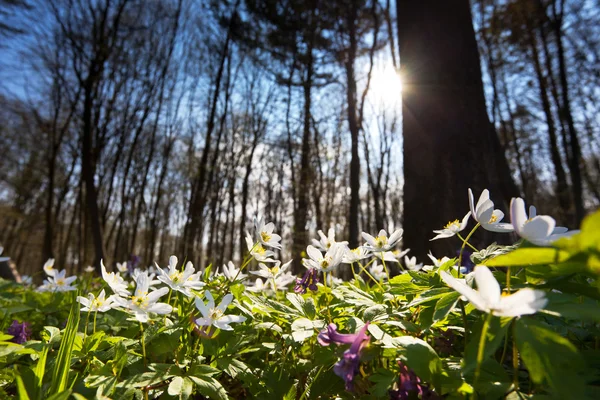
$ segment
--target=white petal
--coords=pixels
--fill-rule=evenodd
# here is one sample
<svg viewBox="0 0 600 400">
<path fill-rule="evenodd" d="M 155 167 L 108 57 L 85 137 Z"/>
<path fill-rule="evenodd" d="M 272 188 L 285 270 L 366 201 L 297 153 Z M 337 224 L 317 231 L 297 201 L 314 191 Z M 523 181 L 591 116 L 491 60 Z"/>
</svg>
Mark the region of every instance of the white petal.
<svg viewBox="0 0 600 400">
<path fill-rule="evenodd" d="M 322 253 L 316 248 L 311 245 L 308 245 L 306 251 L 307 253 L 310 258 L 315 261 L 320 261 L 323 257 Z"/>
<path fill-rule="evenodd" d="M 547 238 L 551 234 L 554 229 L 555 221 L 552 217 L 544 215 L 540 215 L 535 217 L 528 222 L 522 227 L 521 234 L 522 237 L 533 240 Z"/>
<path fill-rule="evenodd" d="M 388 240 L 388 242 L 392 245 L 399 241 L 402 237 L 403 233 L 403 229 L 397 229 L 391 234 Z"/>
<path fill-rule="evenodd" d="M 476 221 L 477 221 L 476 210 L 475 211 L 474 200 L 474 196 L 472 191 L 470 187 L 468 190 L 468 192 L 469 206 L 473 216 Z"/>
<path fill-rule="evenodd" d="M 514 228 L 511 224 L 507 223 L 495 223 L 491 224 L 487 223 L 481 223 L 481 226 L 486 230 L 493 232 L 504 233 L 513 232 Z"/>
<path fill-rule="evenodd" d="M 200 311 L 202 315 L 206 318 L 208 317 L 210 313 L 209 309 L 205 304 L 203 300 L 198 297 L 196 297 L 195 300 L 195 304 L 196 308 Z"/>
<path fill-rule="evenodd" d="M 431 241 L 439 239 L 447 238 L 451 237 L 455 235 L 455 232 L 452 231 L 448 229 L 445 229 L 438 232 L 440 232 L 438 235 L 431 239 L 429 240 Z"/>
<path fill-rule="evenodd" d="M 233 299 L 233 295 L 230 293 L 224 296 L 224 297 L 217 308 L 218 309 L 223 312 L 225 312 L 225 311 Z"/>
<path fill-rule="evenodd" d="M 148 312 L 152 312 L 158 314 L 168 314 L 172 312 L 173 308 L 169 304 L 163 303 L 157 303 L 149 306 L 147 309 Z"/>
<path fill-rule="evenodd" d="M 512 198 L 511 201 L 510 208 L 511 222 L 516 232 L 520 235 L 522 230 L 523 225 L 527 222 L 527 215 L 525 211 L 525 204 L 522 198 Z"/>
<path fill-rule="evenodd" d="M 478 202 L 476 206 L 476 210 L 478 213 L 480 209 L 484 207 L 484 203 L 488 202 L 486 201 L 490 201 L 489 198 L 489 193 L 488 189 L 484 189 L 481 194 L 479 198 Z M 492 202 L 492 206 L 493 208 L 493 204 Z"/>
<path fill-rule="evenodd" d="M 199 318 L 195 320 L 195 323 L 200 326 L 207 326 L 212 325 L 213 320 L 209 318 Z"/>
<path fill-rule="evenodd" d="M 463 218 L 460 225 L 459 232 L 465 229 L 467 225 L 469 217 L 471 216 L 471 212 L 469 211 Z"/>
<path fill-rule="evenodd" d="M 445 283 L 465 297 L 478 309 L 485 312 L 489 312 L 490 310 L 488 305 L 481 295 L 465 283 L 461 282 L 445 271 L 441 271 L 440 274 Z"/>
<path fill-rule="evenodd" d="M 475 267 L 474 272 L 475 280 L 477 284 L 477 291 L 491 309 L 500 302 L 501 292 L 499 284 L 489 269 L 486 266 L 480 265 Z"/>
<path fill-rule="evenodd" d="M 533 314 L 546 306 L 548 301 L 544 291 L 525 288 L 509 296 L 502 297 L 498 308 L 494 311 L 494 315 L 509 317 L 517 317 L 523 315 Z"/>
<path fill-rule="evenodd" d="M 361 235 L 366 242 L 372 246 L 374 247 L 376 245 L 375 242 L 375 237 L 365 232 L 362 232 Z"/>
</svg>

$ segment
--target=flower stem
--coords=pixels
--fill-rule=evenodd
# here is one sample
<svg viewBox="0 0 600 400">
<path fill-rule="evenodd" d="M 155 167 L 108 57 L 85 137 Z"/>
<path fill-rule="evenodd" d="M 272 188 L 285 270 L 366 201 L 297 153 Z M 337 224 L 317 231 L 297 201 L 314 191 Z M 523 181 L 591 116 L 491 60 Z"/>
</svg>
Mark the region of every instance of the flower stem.
<svg viewBox="0 0 600 400">
<path fill-rule="evenodd" d="M 466 244 L 468 244 L 468 241 L 480 225 L 480 223 L 477 223 L 474 228 L 470 231 L 466 238 L 463 241 L 459 255 L 458 266 L 459 266 L 458 271 L 458 275 L 460 278 L 460 267 L 462 264 L 462 258 L 464 249 Z M 469 244 L 476 251 L 478 250 Z"/>
<path fill-rule="evenodd" d="M 87 316 L 85 321 L 84 330 L 84 341 L 87 335 L 88 324 L 90 315 L 90 311 L 88 311 Z"/>
<path fill-rule="evenodd" d="M 492 317 L 492 313 L 489 313 L 486 318 L 483 325 L 480 339 L 478 348 L 477 359 L 477 364 L 474 377 L 474 383 L 473 385 L 476 391 L 476 389 L 480 375 L 481 365 L 483 361 L 485 345 L 486 340 L 490 322 Z"/>
<path fill-rule="evenodd" d="M 94 312 L 93 327 L 93 334 L 97 333 L 96 332 L 96 320 L 98 311 L 97 310 Z"/>
<path fill-rule="evenodd" d="M 379 281 L 374 278 L 366 269 L 367 268 L 363 267 L 361 263 L 358 263 L 359 266 L 366 275 L 377 284 L 382 291 L 383 292 L 385 292 L 382 286 Z"/>
<path fill-rule="evenodd" d="M 144 333 L 143 324 L 140 322 L 141 341 L 142 352 L 144 361 L 144 366 L 148 365 L 147 364 L 146 354 L 145 343 Z"/>
<path fill-rule="evenodd" d="M 513 365 L 513 384 L 514 388 L 513 389 L 515 392 L 518 391 L 519 385 L 519 357 L 518 350 L 516 344 L 516 338 L 515 333 L 516 329 L 515 320 L 512 321 L 513 341 L 512 345 L 513 347 L 512 351 Z"/>
</svg>

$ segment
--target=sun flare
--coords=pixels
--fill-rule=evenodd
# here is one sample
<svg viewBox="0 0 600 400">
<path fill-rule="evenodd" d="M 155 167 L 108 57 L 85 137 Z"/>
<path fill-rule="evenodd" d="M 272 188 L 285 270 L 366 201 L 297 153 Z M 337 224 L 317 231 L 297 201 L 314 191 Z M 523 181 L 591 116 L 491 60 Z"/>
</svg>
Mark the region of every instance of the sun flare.
<svg viewBox="0 0 600 400">
<path fill-rule="evenodd" d="M 382 105 L 387 108 L 390 107 L 395 107 L 399 105 L 401 100 L 402 84 L 401 76 L 390 62 L 383 65 L 373 70 L 371 85 L 369 96 L 374 105 Z"/>
</svg>

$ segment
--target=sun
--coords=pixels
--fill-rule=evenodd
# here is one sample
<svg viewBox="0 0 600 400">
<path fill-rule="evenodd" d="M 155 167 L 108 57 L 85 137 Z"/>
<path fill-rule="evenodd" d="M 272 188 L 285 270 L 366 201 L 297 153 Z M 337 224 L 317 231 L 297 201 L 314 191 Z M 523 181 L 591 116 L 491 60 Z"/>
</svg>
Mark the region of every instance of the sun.
<svg viewBox="0 0 600 400">
<path fill-rule="evenodd" d="M 402 81 L 400 74 L 396 70 L 390 61 L 378 66 L 374 68 L 368 96 L 369 96 L 371 102 L 376 106 L 382 106 L 386 108 L 398 107 L 401 103 Z"/>
</svg>

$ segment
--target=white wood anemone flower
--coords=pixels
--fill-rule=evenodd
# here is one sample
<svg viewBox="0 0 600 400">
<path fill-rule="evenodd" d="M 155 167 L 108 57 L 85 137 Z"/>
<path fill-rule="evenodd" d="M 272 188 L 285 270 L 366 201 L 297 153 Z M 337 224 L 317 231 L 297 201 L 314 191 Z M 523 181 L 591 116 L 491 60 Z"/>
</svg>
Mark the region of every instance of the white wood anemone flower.
<svg viewBox="0 0 600 400">
<path fill-rule="evenodd" d="M 54 269 L 55 258 L 49 258 L 44 264 L 43 268 L 45 273 L 49 276 L 54 276 L 56 272 L 56 269 Z"/>
<path fill-rule="evenodd" d="M 406 249 L 404 250 L 399 250 L 380 252 L 374 252 L 373 255 L 381 260 L 385 262 L 392 262 L 399 263 L 401 258 L 403 257 L 410 252 L 410 249 Z"/>
<path fill-rule="evenodd" d="M 472 217 L 486 230 L 501 233 L 514 231 L 513 226 L 509 223 L 505 223 L 501 222 L 504 217 L 504 213 L 498 209 L 494 209 L 494 204 L 489 196 L 489 191 L 486 189 L 482 192 L 476 205 L 474 202 L 474 196 L 472 191 L 469 187 L 468 191 L 469 203 Z"/>
<path fill-rule="evenodd" d="M 477 285 L 477 290 L 475 290 L 462 281 L 455 278 L 446 271 L 441 271 L 440 274 L 445 283 L 465 297 L 477 309 L 495 316 L 504 317 L 518 317 L 524 315 L 534 314 L 545 307 L 548 301 L 544 291 L 527 288 L 522 289 L 512 294 L 503 296 L 499 284 L 489 269 L 486 266 L 480 265 L 475 267 L 474 273 L 474 278 Z"/>
<path fill-rule="evenodd" d="M 350 264 L 370 257 L 371 255 L 369 251 L 363 247 L 360 246 L 354 249 L 345 248 L 343 257 L 342 262 L 346 264 Z"/>
<path fill-rule="evenodd" d="M 163 296 L 169 292 L 169 288 L 165 287 L 149 292 L 149 285 L 150 279 L 147 273 L 140 273 L 136 278 L 136 288 L 134 294 L 128 298 L 118 297 L 114 297 L 115 303 L 133 312 L 135 317 L 138 321 L 143 323 L 148 321 L 150 312 L 161 315 L 170 314 L 173 310 L 172 306 L 166 303 L 162 303 L 158 302 L 159 298 Z"/>
<path fill-rule="evenodd" d="M 328 231 L 328 233 L 326 236 L 322 230 L 318 230 L 318 234 L 320 238 L 319 240 L 315 239 L 312 239 L 312 245 L 322 251 L 326 251 L 334 245 L 339 244 L 348 245 L 348 242 L 346 241 L 337 242 L 335 239 L 335 230 L 332 226 Z"/>
<path fill-rule="evenodd" d="M 290 266 L 293 260 L 291 260 L 286 263 L 282 265 L 279 260 L 273 267 L 269 267 L 263 263 L 259 263 L 258 267 L 260 268 L 256 271 L 250 271 L 249 274 L 257 275 L 263 278 L 268 279 L 276 279 L 281 275 L 285 273 Z"/>
<path fill-rule="evenodd" d="M 232 323 L 240 323 L 245 321 L 247 317 L 234 315 L 225 315 L 227 308 L 233 299 L 233 295 L 230 293 L 224 296 L 219 305 L 215 307 L 214 299 L 211 293 L 207 290 L 205 293 L 205 298 L 209 301 L 205 304 L 203 300 L 197 297 L 195 301 L 196 308 L 200 311 L 202 317 L 195 320 L 195 323 L 199 326 L 213 326 L 219 329 L 232 331 L 234 329 L 229 325 Z"/>
<path fill-rule="evenodd" d="M 116 265 L 116 269 L 117 267 L 118 272 L 123 273 L 127 273 L 128 271 L 128 267 L 127 262 L 119 263 L 117 261 Z"/>
<path fill-rule="evenodd" d="M 270 257 L 275 257 L 275 253 L 272 251 L 264 248 L 260 241 L 258 242 L 254 242 L 251 236 L 247 232 L 246 241 L 247 247 L 251 255 L 256 261 L 261 262 L 274 262 L 278 261 Z"/>
<path fill-rule="evenodd" d="M 101 261 L 101 268 L 102 276 L 103 280 L 107 283 L 113 292 L 118 295 L 126 297 L 130 295 L 128 288 L 128 283 L 122 278 L 118 272 L 112 272 L 108 273 L 102 259 Z"/>
<path fill-rule="evenodd" d="M 246 278 L 248 275 L 240 272 L 240 268 L 237 268 L 233 262 L 229 260 L 228 264 L 224 264 L 222 267 L 222 275 L 226 277 L 229 281 L 233 282 L 234 280 L 238 280 L 240 281 Z"/>
<path fill-rule="evenodd" d="M 323 256 L 322 252 L 312 245 L 308 245 L 306 251 L 309 258 L 302 260 L 304 266 L 308 269 L 315 269 L 322 272 L 328 272 L 339 265 L 343 261 L 345 253 L 346 246 L 338 243 L 331 247 Z"/>
<path fill-rule="evenodd" d="M 59 292 L 74 291 L 78 288 L 70 285 L 78 278 L 75 276 L 66 277 L 66 270 L 62 270 L 60 271 L 54 271 L 53 275 L 48 277 L 38 289 L 38 291 L 46 291 Z"/>
<path fill-rule="evenodd" d="M 427 255 L 432 260 L 433 264 L 434 265 L 426 265 L 421 268 L 425 271 L 431 271 L 436 270 L 450 260 L 451 259 L 446 256 L 442 257 L 441 259 L 437 259 L 430 251 Z"/>
<path fill-rule="evenodd" d="M 280 244 L 281 236 L 275 233 L 274 232 L 275 226 L 273 222 L 265 224 L 262 218 L 258 219 L 255 216 L 254 220 L 255 230 L 261 244 L 270 247 L 278 249 L 282 249 L 282 245 Z"/>
<path fill-rule="evenodd" d="M 105 312 L 110 310 L 113 308 L 114 300 L 114 294 L 105 299 L 105 290 L 103 289 L 96 298 L 95 294 L 89 293 L 87 298 L 81 296 L 77 296 L 78 302 L 84 306 L 80 311 L 89 312 Z"/>
<path fill-rule="evenodd" d="M 184 271 L 178 270 L 178 260 L 176 256 L 172 255 L 169 260 L 169 270 L 160 268 L 157 263 L 156 268 L 159 274 L 158 279 L 159 280 L 167 285 L 173 290 L 183 293 L 185 296 L 189 297 L 193 296 L 192 290 L 199 290 L 206 285 L 204 282 L 200 281 L 201 276 L 201 272 L 196 273 L 192 263 L 188 261 L 186 264 Z"/>
<path fill-rule="evenodd" d="M 363 238 L 367 243 L 363 247 L 367 250 L 371 252 L 384 252 L 392 250 L 399 243 L 402 238 L 403 233 L 403 229 L 398 229 L 393 232 L 389 237 L 386 231 L 382 229 L 378 232 L 377 238 L 363 231 L 361 234 Z"/>
<path fill-rule="evenodd" d="M 536 215 L 536 209 L 532 205 L 529 210 L 529 216 L 527 215 L 525 203 L 522 198 L 512 198 L 510 206 L 511 221 L 515 231 L 519 236 L 534 244 L 541 246 L 548 246 L 553 242 L 561 238 L 570 236 L 580 231 L 570 231 L 566 228 L 556 226 L 556 221 L 551 216 L 543 215 Z"/>
<path fill-rule="evenodd" d="M 416 255 L 412 257 L 404 256 L 404 263 L 406 268 L 411 271 L 417 271 L 423 268 L 423 263 L 417 263 Z"/>
<path fill-rule="evenodd" d="M 432 231 L 438 235 L 431 239 L 430 241 L 452 237 L 466 228 L 471 212 L 469 211 L 463 218 L 459 223 L 459 220 L 450 221 L 443 229 L 439 230 L 434 230 Z"/>
</svg>

